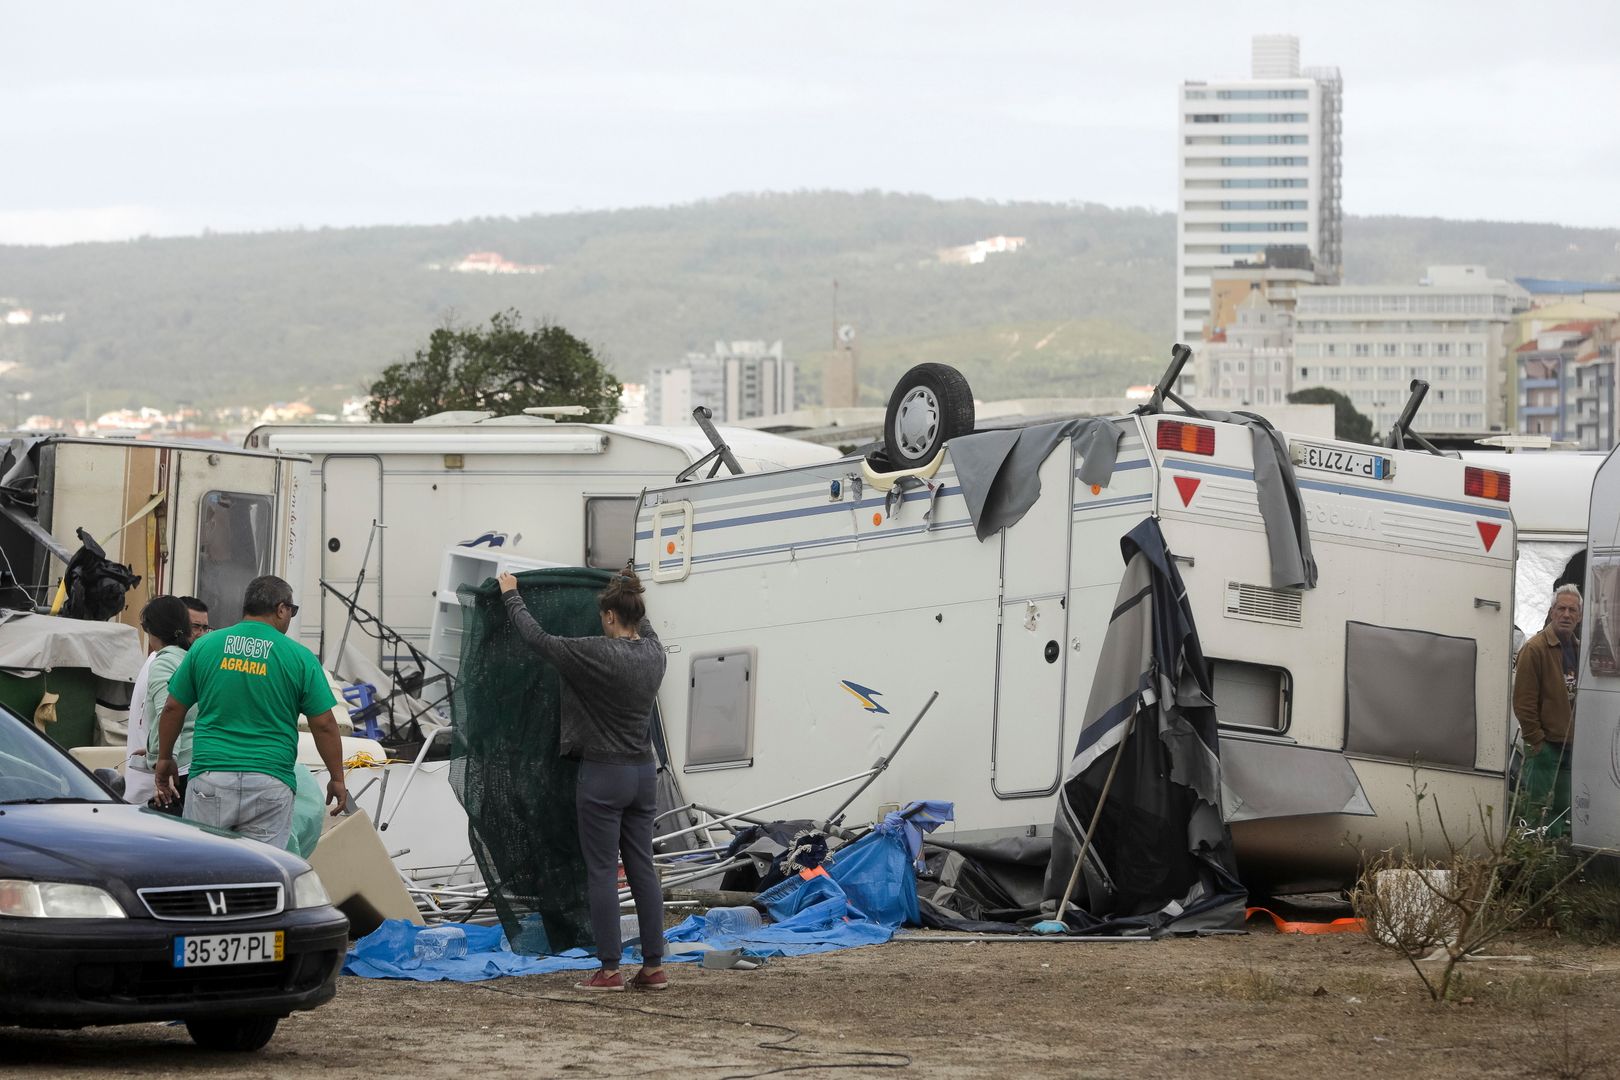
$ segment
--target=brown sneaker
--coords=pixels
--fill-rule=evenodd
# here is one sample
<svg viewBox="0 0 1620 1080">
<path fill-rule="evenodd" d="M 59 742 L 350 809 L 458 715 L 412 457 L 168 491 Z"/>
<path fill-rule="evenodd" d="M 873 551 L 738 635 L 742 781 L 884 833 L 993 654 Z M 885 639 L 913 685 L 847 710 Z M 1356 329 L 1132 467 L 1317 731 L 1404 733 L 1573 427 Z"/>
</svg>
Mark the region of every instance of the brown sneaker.
<svg viewBox="0 0 1620 1080">
<path fill-rule="evenodd" d="M 645 967 L 630 980 L 629 985 L 631 989 L 641 991 L 662 991 L 667 989 L 668 985 L 666 974 L 662 968 L 649 972 Z"/>
<path fill-rule="evenodd" d="M 623 992 L 625 988 L 625 981 L 622 972 L 615 970 L 610 972 L 603 969 L 599 969 L 588 978 L 574 985 L 576 990 L 593 991 Z"/>
</svg>

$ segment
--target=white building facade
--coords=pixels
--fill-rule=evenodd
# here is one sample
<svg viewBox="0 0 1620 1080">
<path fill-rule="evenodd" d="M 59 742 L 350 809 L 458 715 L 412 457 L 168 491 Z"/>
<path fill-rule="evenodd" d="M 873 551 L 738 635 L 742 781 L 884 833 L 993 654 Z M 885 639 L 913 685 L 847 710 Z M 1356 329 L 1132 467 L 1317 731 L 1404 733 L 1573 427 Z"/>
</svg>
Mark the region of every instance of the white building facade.
<svg viewBox="0 0 1620 1080">
<path fill-rule="evenodd" d="M 1278 244 L 1307 247 L 1319 271 L 1330 281 L 1339 281 L 1342 266 L 1341 137 L 1342 83 L 1337 68 L 1300 69 L 1297 37 L 1265 34 L 1254 39 L 1249 79 L 1184 82 L 1178 92 L 1177 338 L 1198 350 L 1210 312 L 1211 273 Z M 1202 392 L 1202 388 L 1183 382 L 1185 393 Z"/>
<path fill-rule="evenodd" d="M 646 386 L 646 412 L 649 423 L 674 426 L 690 424 L 692 409 L 698 405 L 708 406 L 716 422 L 732 422 L 790 412 L 796 407 L 796 366 L 784 357 L 782 342 L 746 341 L 717 341 L 711 353 L 689 353 L 680 364 L 651 371 Z"/>
<path fill-rule="evenodd" d="M 1529 306 L 1529 295 L 1515 283 L 1491 278 L 1481 266 L 1431 267 L 1422 282 L 1408 286 L 1303 286 L 1298 290 L 1294 326 L 1294 390 L 1320 385 L 1344 392 L 1380 431 L 1393 425 L 1409 395 L 1411 380 L 1423 379 L 1432 387 L 1416 423 L 1417 430 L 1460 432 L 1499 430 L 1504 426 L 1508 332 L 1513 316 Z"/>
</svg>

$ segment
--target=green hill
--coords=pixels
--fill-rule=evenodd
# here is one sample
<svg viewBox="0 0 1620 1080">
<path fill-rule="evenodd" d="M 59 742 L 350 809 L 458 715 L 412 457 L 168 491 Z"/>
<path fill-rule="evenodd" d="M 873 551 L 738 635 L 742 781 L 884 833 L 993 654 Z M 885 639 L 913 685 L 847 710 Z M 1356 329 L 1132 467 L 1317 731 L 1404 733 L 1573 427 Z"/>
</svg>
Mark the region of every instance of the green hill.
<svg viewBox="0 0 1620 1080">
<path fill-rule="evenodd" d="M 296 231 L 37 248 L 0 246 L 0 293 L 39 313 L 63 313 L 63 322 L 0 328 L 0 360 L 17 364 L 0 386 L 33 393 L 32 409 L 77 415 L 89 391 L 94 411 L 136 404 L 237 404 L 304 396 L 324 408 L 357 391 L 383 366 L 410 354 L 447 316 L 479 322 L 505 307 L 558 322 L 591 341 L 627 381 L 720 339 L 779 338 L 807 370 L 802 382 L 814 398 L 819 361 L 830 349 L 836 320 L 858 327 L 866 397 L 876 403 L 904 365 L 928 359 L 962 366 L 981 397 L 1109 394 L 1157 373 L 1169 351 L 1174 284 L 1174 219 L 1170 214 L 1079 204 L 997 203 L 876 193 L 799 193 L 732 197 L 675 207 L 467 221 L 441 226 Z M 1347 221 L 1345 247 L 1352 281 L 1413 280 L 1432 262 L 1483 262 L 1496 274 L 1593 278 L 1615 272 L 1620 231 L 1487 222 L 1370 218 Z M 941 265 L 936 251 L 1000 234 L 1026 237 L 1024 250 L 974 266 Z M 549 266 L 537 275 L 460 274 L 431 269 L 475 251 L 496 251 L 513 262 Z"/>
</svg>

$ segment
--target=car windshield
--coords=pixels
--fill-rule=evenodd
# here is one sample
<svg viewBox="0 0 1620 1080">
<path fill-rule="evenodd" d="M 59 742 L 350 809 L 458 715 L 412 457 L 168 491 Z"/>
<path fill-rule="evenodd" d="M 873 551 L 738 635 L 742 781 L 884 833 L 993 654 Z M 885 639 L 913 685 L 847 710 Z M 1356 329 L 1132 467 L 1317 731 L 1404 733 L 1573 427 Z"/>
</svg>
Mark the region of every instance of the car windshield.
<svg viewBox="0 0 1620 1080">
<path fill-rule="evenodd" d="M 113 802 L 107 792 L 83 773 L 63 750 L 11 713 L 0 710 L 0 804 L 33 801 L 76 801 Z"/>
</svg>

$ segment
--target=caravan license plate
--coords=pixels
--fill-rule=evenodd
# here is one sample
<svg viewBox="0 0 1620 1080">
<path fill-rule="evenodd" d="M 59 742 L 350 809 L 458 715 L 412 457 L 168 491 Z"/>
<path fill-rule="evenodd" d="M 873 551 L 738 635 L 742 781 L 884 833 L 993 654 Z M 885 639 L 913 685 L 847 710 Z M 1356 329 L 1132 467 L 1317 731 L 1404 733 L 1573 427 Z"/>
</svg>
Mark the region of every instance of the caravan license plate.
<svg viewBox="0 0 1620 1080">
<path fill-rule="evenodd" d="M 1388 458 L 1376 455 L 1305 443 L 1293 443 L 1291 456 L 1294 464 L 1301 467 L 1379 480 L 1391 478 L 1393 474 L 1393 462 Z"/>
<path fill-rule="evenodd" d="M 284 955 L 284 931 L 179 937 L 174 939 L 173 966 L 177 968 L 187 967 L 216 966 L 274 962 L 282 960 Z"/>
</svg>

